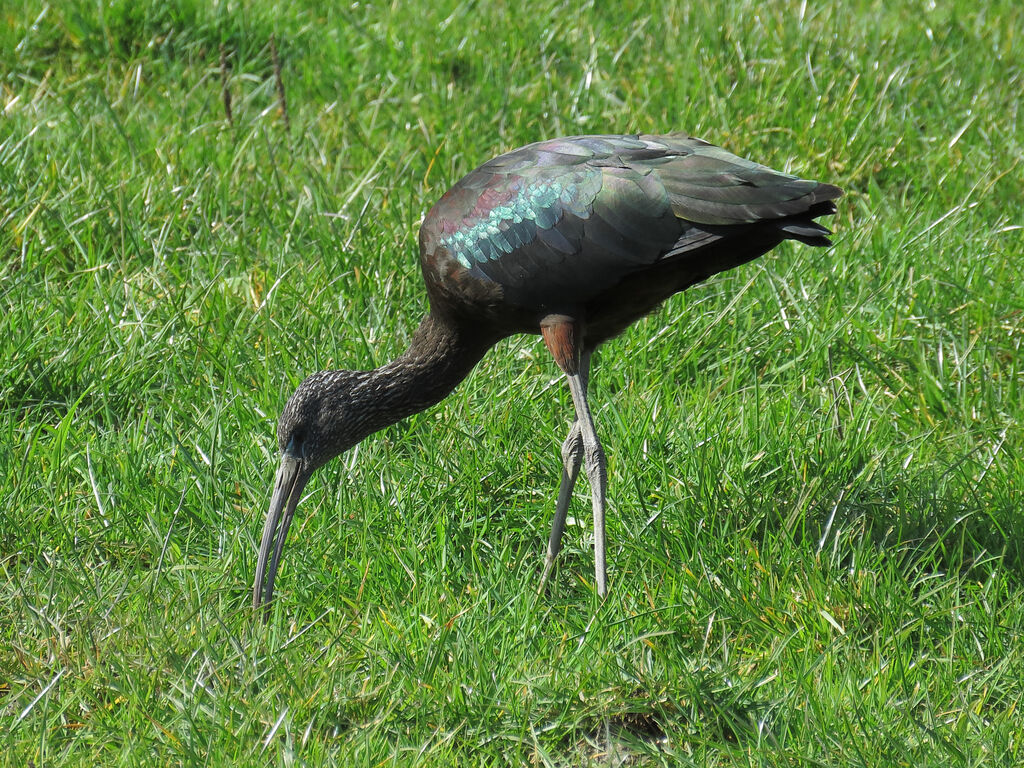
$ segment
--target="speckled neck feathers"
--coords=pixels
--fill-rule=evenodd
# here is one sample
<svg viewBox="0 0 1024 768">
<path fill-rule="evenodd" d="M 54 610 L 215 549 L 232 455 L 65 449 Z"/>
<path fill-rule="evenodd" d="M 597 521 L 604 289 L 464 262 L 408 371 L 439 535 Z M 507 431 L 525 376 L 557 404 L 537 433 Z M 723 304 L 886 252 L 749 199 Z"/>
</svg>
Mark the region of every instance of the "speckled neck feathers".
<svg viewBox="0 0 1024 768">
<path fill-rule="evenodd" d="M 493 343 L 493 339 L 483 338 L 440 316 L 428 312 L 415 332 L 409 347 L 401 356 L 378 369 L 365 372 L 350 394 L 367 410 L 367 434 L 371 433 L 440 402 L 464 379 Z"/>
</svg>

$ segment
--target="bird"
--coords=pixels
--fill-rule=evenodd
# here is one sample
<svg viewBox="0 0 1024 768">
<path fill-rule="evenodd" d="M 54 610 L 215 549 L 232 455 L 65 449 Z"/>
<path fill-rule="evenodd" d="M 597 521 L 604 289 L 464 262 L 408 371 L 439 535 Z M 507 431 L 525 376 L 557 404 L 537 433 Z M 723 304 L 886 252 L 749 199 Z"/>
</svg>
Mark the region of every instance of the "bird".
<svg viewBox="0 0 1024 768">
<path fill-rule="evenodd" d="M 488 160 L 453 185 L 427 213 L 419 230 L 420 266 L 430 306 L 402 355 L 375 370 L 330 370 L 313 373 L 303 380 L 282 410 L 276 430 L 280 456 L 259 549 L 252 595 L 253 607 L 267 618 L 285 540 L 303 490 L 316 470 L 378 430 L 443 401 L 498 341 L 515 334 L 539 334 L 567 381 L 576 416 L 561 447 L 562 473 L 540 584 L 546 583 L 559 553 L 571 498 L 582 465 L 589 481 L 593 516 L 596 592 L 601 599 L 607 595 L 606 534 L 606 461 L 587 396 L 593 351 L 681 290 L 759 257 L 787 239 L 813 246 L 830 246 L 829 231 L 814 219 L 836 212 L 835 200 L 843 194 L 839 187 L 777 171 L 683 132 L 663 135 L 586 135 L 539 141 Z"/>
</svg>

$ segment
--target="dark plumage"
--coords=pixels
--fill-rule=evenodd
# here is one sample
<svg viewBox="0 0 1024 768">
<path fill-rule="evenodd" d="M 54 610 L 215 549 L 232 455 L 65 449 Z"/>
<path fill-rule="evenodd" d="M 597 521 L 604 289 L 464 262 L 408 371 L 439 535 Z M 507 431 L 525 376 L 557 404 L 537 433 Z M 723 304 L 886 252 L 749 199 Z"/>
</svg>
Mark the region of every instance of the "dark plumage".
<svg viewBox="0 0 1024 768">
<path fill-rule="evenodd" d="M 592 351 L 672 295 L 712 275 L 758 257 L 787 238 L 815 246 L 829 245 L 828 231 L 813 219 L 833 212 L 841 190 L 832 185 L 800 179 L 738 157 L 698 139 L 674 133 L 667 136 L 581 136 L 536 143 L 494 158 L 460 180 L 431 208 L 420 230 L 421 266 L 431 306 L 403 356 L 374 371 L 319 371 L 305 380 L 286 405 L 277 428 L 281 459 L 260 548 L 253 597 L 255 607 L 270 601 L 283 544 L 301 491 L 315 470 L 373 432 L 443 400 L 495 342 L 514 333 L 540 333 L 567 379 L 578 415 L 562 448 L 564 469 L 542 581 L 547 578 L 559 549 L 572 489 L 584 458 L 591 486 L 595 523 L 596 586 L 600 595 L 606 592 L 604 541 L 605 461 L 587 404 L 586 387 Z"/>
</svg>

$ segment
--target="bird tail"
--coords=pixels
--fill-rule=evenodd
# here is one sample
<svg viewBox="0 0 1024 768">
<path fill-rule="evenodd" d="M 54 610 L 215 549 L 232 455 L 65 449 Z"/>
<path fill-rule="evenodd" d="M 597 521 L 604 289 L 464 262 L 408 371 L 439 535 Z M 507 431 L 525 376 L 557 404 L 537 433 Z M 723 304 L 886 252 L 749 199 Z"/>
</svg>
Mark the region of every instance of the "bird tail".
<svg viewBox="0 0 1024 768">
<path fill-rule="evenodd" d="M 836 212 L 836 206 L 830 198 L 813 204 L 806 212 L 797 215 L 778 219 L 773 222 L 776 227 L 784 233 L 787 239 L 793 239 L 811 246 L 828 246 L 832 244 L 828 236 L 832 233 L 829 229 L 813 220 L 819 216 L 832 214 Z"/>
</svg>

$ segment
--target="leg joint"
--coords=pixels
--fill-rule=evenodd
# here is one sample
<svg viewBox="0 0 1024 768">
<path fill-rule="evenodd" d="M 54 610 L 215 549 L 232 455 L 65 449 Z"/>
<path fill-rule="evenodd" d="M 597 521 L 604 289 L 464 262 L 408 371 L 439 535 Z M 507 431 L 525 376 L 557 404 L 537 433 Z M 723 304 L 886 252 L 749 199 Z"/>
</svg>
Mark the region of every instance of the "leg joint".
<svg viewBox="0 0 1024 768">
<path fill-rule="evenodd" d="M 582 441 L 580 432 L 578 427 L 578 423 L 574 423 L 573 427 L 561 447 L 561 457 L 564 466 L 568 467 L 573 466 L 577 468 L 582 460 Z"/>
</svg>

